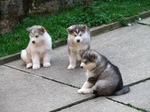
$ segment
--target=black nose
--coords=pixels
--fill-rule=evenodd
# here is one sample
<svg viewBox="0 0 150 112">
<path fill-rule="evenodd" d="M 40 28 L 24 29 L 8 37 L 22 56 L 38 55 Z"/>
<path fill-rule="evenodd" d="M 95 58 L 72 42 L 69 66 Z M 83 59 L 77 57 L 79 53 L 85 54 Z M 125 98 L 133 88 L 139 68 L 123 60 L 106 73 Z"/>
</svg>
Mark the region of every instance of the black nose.
<svg viewBox="0 0 150 112">
<path fill-rule="evenodd" d="M 32 41 L 32 43 L 35 43 L 35 41 Z"/>
<path fill-rule="evenodd" d="M 77 41 L 78 42 L 80 42 L 79 38 Z"/>
<path fill-rule="evenodd" d="M 80 68 L 83 68 L 83 66 L 80 66 Z"/>
</svg>

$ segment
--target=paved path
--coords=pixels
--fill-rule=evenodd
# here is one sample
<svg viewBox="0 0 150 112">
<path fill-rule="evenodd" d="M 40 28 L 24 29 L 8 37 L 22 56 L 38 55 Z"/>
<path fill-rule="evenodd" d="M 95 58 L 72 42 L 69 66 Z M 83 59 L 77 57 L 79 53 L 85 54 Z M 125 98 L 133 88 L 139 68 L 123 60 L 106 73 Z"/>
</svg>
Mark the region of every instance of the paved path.
<svg viewBox="0 0 150 112">
<path fill-rule="evenodd" d="M 52 66 L 49 68 L 41 68 L 38 70 L 26 69 L 21 60 L 14 61 L 1 66 L 0 67 L 0 112 L 54 112 L 58 111 L 63 112 L 142 112 L 150 112 L 150 49 L 150 18 L 145 19 L 139 22 L 144 24 L 135 23 L 130 27 L 122 27 L 122 28 L 98 35 L 92 38 L 92 49 L 95 49 L 104 55 L 120 68 L 125 85 L 130 85 L 131 91 L 130 93 L 124 95 L 118 96 L 101 97 L 95 98 L 95 96 L 91 94 L 83 95 L 77 93 L 78 88 L 81 87 L 85 80 L 85 70 L 78 67 L 73 70 L 67 70 L 68 62 L 67 46 L 63 46 L 53 50 L 52 62 Z"/>
</svg>

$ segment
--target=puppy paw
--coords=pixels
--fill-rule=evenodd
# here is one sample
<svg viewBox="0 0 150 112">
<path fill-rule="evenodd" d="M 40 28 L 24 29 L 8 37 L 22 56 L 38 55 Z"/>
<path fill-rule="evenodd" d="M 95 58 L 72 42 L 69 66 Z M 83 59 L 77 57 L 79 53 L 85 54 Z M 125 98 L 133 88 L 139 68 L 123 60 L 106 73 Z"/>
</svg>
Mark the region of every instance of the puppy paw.
<svg viewBox="0 0 150 112">
<path fill-rule="evenodd" d="M 26 66 L 27 69 L 28 67 L 28 69 L 32 67 L 32 63 L 28 63 Z"/>
<path fill-rule="evenodd" d="M 52 65 L 48 62 L 44 62 L 46 63 L 43 63 L 43 67 L 50 67 Z"/>
<path fill-rule="evenodd" d="M 84 94 L 93 93 L 93 90 L 91 89 L 79 89 L 77 92 L 80 94 Z"/>
<path fill-rule="evenodd" d="M 82 91 L 84 90 L 80 89 L 76 92 L 80 94 L 84 92 Z"/>
<path fill-rule="evenodd" d="M 69 65 L 67 69 L 74 69 L 75 67 L 75 65 Z"/>
<path fill-rule="evenodd" d="M 32 68 L 35 69 L 39 69 L 40 67 L 40 65 L 38 64 L 34 64 Z"/>
</svg>

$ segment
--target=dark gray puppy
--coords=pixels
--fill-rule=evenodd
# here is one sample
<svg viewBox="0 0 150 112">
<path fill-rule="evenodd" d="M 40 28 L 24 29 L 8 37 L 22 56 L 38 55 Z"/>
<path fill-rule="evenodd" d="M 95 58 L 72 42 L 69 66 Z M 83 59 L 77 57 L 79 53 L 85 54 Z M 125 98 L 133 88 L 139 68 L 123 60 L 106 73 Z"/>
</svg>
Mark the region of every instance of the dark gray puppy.
<svg viewBox="0 0 150 112">
<path fill-rule="evenodd" d="M 98 53 L 97 51 L 93 50 L 89 50 L 83 51 L 85 50 L 80 50 L 81 59 L 81 63 L 80 67 L 83 68 L 84 68 L 87 70 L 86 77 L 87 75 L 87 79 L 86 81 L 83 85 L 81 89 L 78 90 L 78 93 L 94 93 L 100 96 L 117 95 L 119 95 L 124 94 L 129 92 L 130 90 L 129 86 L 123 86 L 123 82 L 122 79 L 121 74 L 117 66 L 113 65 L 106 57 Z"/>
</svg>

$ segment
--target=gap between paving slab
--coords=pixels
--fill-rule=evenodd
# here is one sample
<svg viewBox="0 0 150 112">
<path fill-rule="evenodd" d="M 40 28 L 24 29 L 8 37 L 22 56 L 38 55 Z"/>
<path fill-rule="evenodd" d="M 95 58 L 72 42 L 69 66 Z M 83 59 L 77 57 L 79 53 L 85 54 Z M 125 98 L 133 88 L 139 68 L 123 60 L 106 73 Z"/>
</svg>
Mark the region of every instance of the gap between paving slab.
<svg viewBox="0 0 150 112">
<path fill-rule="evenodd" d="M 114 30 L 123 26 L 120 22 L 115 22 L 107 25 L 97 26 L 99 27 L 94 27 L 90 29 L 92 37 L 93 36 L 95 36 L 99 34 L 104 33 L 109 31 Z M 0 58 L 0 65 L 2 65 L 12 61 L 20 59 L 20 51 L 19 53 L 13 54 L 6 56 Z M 142 13 L 141 13 L 138 15 L 132 16 L 125 19 L 129 22 L 133 22 L 137 21 L 138 18 L 140 18 L 144 19 L 148 17 L 150 17 L 150 11 L 146 11 Z M 66 44 L 67 42 L 65 41 L 57 41 L 53 43 L 57 46 L 67 45 Z"/>
<path fill-rule="evenodd" d="M 36 73 L 33 73 L 19 69 L 12 67 L 8 65 L 3 65 L 5 66 L 19 71 L 30 74 L 40 77 L 44 79 L 48 80 L 61 84 L 71 87 L 79 89 L 79 87 L 69 84 L 68 84 L 64 82 L 59 81 L 48 77 L 46 77 Z"/>
<path fill-rule="evenodd" d="M 85 102 L 96 98 L 94 95 L 93 97 L 89 97 L 89 98 L 78 101 L 68 105 L 58 108 L 54 110 L 48 112 L 57 112 L 70 107 L 80 104 Z"/>
<path fill-rule="evenodd" d="M 136 22 L 136 23 L 141 25 L 150 26 L 150 24 L 143 23 L 139 22 Z"/>
<path fill-rule="evenodd" d="M 115 100 L 111 98 L 107 97 L 107 99 L 112 101 L 123 105 L 137 110 L 144 112 L 149 112 L 149 111 L 142 108 L 139 108 L 134 106 L 130 104 L 126 104 L 126 103 Z"/>
<path fill-rule="evenodd" d="M 97 97 L 99 98 L 92 99 L 83 103 L 76 105 L 75 105 L 71 107 L 60 110 L 60 112 L 101 112 L 99 111 L 104 112 L 116 112 L 114 111 L 119 110 L 121 112 L 139 112 L 139 110 L 130 107 L 117 102 L 115 102 L 104 97 Z"/>
<path fill-rule="evenodd" d="M 143 21 L 144 20 L 136 21 L 137 24 L 143 25 L 150 26 L 150 20 L 148 19 L 146 19 Z"/>
</svg>

